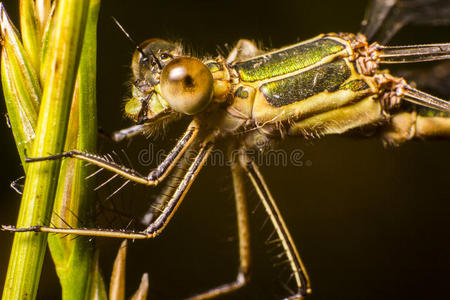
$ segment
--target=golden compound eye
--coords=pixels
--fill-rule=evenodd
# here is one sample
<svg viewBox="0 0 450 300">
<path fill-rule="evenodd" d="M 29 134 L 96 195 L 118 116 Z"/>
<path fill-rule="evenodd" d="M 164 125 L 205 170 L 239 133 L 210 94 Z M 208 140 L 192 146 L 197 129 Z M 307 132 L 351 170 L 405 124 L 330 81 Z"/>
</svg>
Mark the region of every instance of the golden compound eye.
<svg viewBox="0 0 450 300">
<path fill-rule="evenodd" d="M 212 99 L 213 91 L 213 78 L 211 73 L 207 67 L 202 62 L 197 59 L 188 57 L 178 57 L 171 61 L 162 71 L 160 83 L 162 95 L 168 103 L 171 108 L 175 111 L 190 115 L 198 113 L 205 109 Z"/>
</svg>

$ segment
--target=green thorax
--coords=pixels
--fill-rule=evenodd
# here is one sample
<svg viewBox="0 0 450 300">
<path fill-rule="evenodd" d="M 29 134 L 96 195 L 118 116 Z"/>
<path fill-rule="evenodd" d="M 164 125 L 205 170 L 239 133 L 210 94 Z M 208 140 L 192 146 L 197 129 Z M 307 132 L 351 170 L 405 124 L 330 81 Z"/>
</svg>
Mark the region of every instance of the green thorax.
<svg viewBox="0 0 450 300">
<path fill-rule="evenodd" d="M 268 79 L 298 71 L 314 65 L 322 61 L 329 61 L 337 57 L 349 56 L 352 53 L 347 41 L 336 37 L 328 35 L 321 35 L 317 37 L 276 51 L 271 52 L 246 60 L 233 63 L 232 66 L 237 72 L 242 82 L 254 82 Z"/>
<path fill-rule="evenodd" d="M 237 117 L 241 115 L 253 120 L 257 123 L 283 122 L 289 120 L 296 120 L 319 113 L 336 109 L 377 93 L 376 83 L 370 77 L 360 74 L 355 63 L 355 56 L 349 40 L 335 34 L 319 35 L 319 36 L 303 42 L 257 56 L 232 62 L 229 66 L 231 72 L 236 80 L 233 93 L 234 98 L 233 105 L 229 110 L 233 112 L 238 111 Z"/>
</svg>

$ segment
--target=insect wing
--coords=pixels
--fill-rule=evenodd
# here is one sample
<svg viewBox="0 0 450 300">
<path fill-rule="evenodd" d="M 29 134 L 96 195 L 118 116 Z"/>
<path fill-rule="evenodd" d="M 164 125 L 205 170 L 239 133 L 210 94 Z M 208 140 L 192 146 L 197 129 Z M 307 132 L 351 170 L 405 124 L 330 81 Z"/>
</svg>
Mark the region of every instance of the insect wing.
<svg viewBox="0 0 450 300">
<path fill-rule="evenodd" d="M 362 23 L 361 32 L 366 35 L 370 41 L 376 41 L 381 44 L 385 44 L 403 27 L 409 24 L 434 25 L 446 25 L 450 24 L 450 1 L 446 0 L 371 0 L 367 8 L 365 17 Z"/>
<path fill-rule="evenodd" d="M 438 64 L 433 64 L 432 66 L 428 66 L 419 70 L 415 69 L 406 68 L 400 69 L 395 72 L 396 75 L 402 77 L 407 78 L 407 80 L 411 82 L 415 82 L 418 88 L 430 91 L 439 95 L 443 97 L 448 97 L 450 94 L 450 61 L 446 61 Z"/>
</svg>

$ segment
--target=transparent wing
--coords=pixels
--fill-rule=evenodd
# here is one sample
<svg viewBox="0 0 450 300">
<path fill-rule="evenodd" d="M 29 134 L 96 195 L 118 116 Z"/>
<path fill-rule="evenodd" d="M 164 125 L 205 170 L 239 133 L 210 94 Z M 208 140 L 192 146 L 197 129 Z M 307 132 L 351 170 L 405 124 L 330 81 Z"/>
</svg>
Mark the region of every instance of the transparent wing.
<svg viewBox="0 0 450 300">
<path fill-rule="evenodd" d="M 438 64 L 433 64 L 433 65 L 418 69 L 404 68 L 395 71 L 395 75 L 402 77 L 407 78 L 408 82 L 414 82 L 418 88 L 425 90 L 431 91 L 435 93 L 444 98 L 450 96 L 450 61 L 446 61 Z"/>
<path fill-rule="evenodd" d="M 404 26 L 410 24 L 435 25 L 450 25 L 450 0 L 370 0 L 362 25 L 361 32 L 366 35 L 370 41 L 376 41 L 382 44 L 387 44 L 392 37 Z"/>
</svg>

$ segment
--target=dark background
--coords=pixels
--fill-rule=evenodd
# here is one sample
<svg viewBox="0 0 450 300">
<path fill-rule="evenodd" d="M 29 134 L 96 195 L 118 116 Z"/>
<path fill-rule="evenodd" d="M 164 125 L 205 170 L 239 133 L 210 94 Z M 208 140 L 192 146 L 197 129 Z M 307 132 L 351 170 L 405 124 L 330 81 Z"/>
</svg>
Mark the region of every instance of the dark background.
<svg viewBox="0 0 450 300">
<path fill-rule="evenodd" d="M 397 148 L 385 148 L 377 137 L 360 139 L 337 136 L 311 141 L 291 138 L 279 145 L 286 149 L 303 149 L 305 167 L 262 167 L 263 172 L 295 241 L 311 278 L 313 293 L 308 299 L 439 299 L 448 295 L 450 260 L 450 192 L 449 185 L 450 141 L 414 141 Z M 279 1 L 209 1 L 205 0 L 137 1 L 105 0 L 101 12 L 99 31 L 98 97 L 99 125 L 108 133 L 131 124 L 121 116 L 124 98 L 127 94 L 128 66 L 133 48 L 113 24 L 110 17 L 115 15 L 138 41 L 153 37 L 183 41 L 191 52 L 200 55 L 216 55 L 217 46 L 232 45 L 240 38 L 249 38 L 261 42 L 267 47 L 279 47 L 326 32 L 357 32 L 366 3 L 359 0 Z M 127 296 L 134 291 L 143 272 L 150 272 L 150 299 L 180 299 L 233 279 L 237 268 L 236 225 L 229 170 L 224 167 L 210 167 L 203 170 L 173 220 L 157 240 L 130 242 L 127 270 Z M 265 215 L 260 207 L 251 217 L 253 262 L 252 282 L 240 291 L 221 299 L 277 299 L 284 295 L 281 286 L 287 280 L 278 268 L 272 268 L 275 253 L 270 253 L 264 243 L 271 230 L 261 229 Z M 10 131 L 4 121 L 0 128 L 3 145 L 0 149 L 1 164 L 0 183 L 0 224 L 15 224 L 20 198 L 9 187 L 10 182 L 23 174 Z M 407 27 L 393 40 L 392 44 L 442 42 L 448 40 L 448 28 Z M 143 202 L 146 206 L 155 196 L 156 190 L 130 186 L 112 200 L 133 211 Z M 61 291 L 50 260 L 47 256 L 38 299 L 58 299 Z M 101 251 L 101 263 L 105 278 L 109 277 L 120 240 L 96 239 Z M 148 143 L 140 136 L 129 147 L 126 143 L 116 146 L 107 141 L 99 141 L 99 151 L 126 148 L 136 165 L 135 154 Z M 3 287 L 12 235 L 0 233 L 0 285 Z M 155 141 L 156 145 L 167 148 L 174 143 L 182 126 L 174 126 L 167 132 L 166 139 Z M 17 24 L 17 5 L 15 1 L 6 1 L 5 6 Z M 250 210 L 257 204 L 256 194 L 249 188 Z M 99 194 L 100 199 L 112 191 L 112 186 Z M 5 113 L 3 101 L 0 110 Z"/>
</svg>

